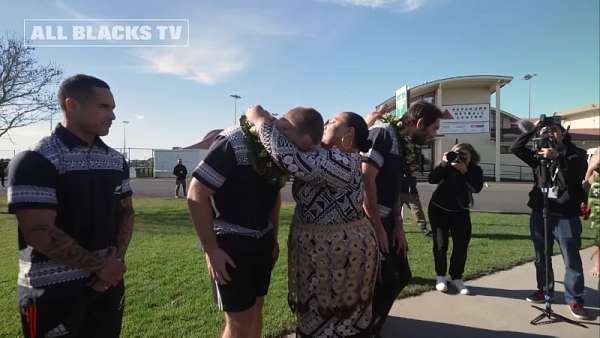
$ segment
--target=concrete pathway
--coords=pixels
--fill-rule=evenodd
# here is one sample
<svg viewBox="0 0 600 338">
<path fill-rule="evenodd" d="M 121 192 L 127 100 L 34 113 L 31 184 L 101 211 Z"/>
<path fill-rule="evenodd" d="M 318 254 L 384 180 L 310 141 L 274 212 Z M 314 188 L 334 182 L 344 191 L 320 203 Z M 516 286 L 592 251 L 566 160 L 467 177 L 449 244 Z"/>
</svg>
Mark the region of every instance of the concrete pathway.
<svg viewBox="0 0 600 338">
<path fill-rule="evenodd" d="M 600 305 L 599 280 L 588 273 L 592 265 L 591 257 L 593 247 L 581 251 L 585 276 L 585 297 L 586 307 L 591 316 L 590 320 L 582 321 L 587 329 L 564 323 L 535 326 L 528 323 L 540 313 L 524 300 L 535 288 L 534 263 L 529 263 L 471 281 L 465 282 L 474 295 L 464 296 L 433 291 L 417 296 L 396 301 L 383 331 L 383 337 L 394 338 L 454 337 L 459 338 L 491 337 L 498 338 L 508 337 L 515 338 L 533 337 L 596 338 L 600 337 Z M 556 290 L 552 309 L 557 313 L 572 319 L 568 307 L 564 301 L 564 267 L 561 256 L 555 256 L 552 261 L 556 279 Z"/>
</svg>

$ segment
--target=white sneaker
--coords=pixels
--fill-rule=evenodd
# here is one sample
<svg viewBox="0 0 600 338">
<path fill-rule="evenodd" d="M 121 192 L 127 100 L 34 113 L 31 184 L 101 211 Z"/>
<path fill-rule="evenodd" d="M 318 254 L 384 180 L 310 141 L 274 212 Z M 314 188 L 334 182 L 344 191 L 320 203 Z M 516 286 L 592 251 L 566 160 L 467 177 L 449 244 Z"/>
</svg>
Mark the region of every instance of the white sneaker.
<svg viewBox="0 0 600 338">
<path fill-rule="evenodd" d="M 447 290 L 447 281 L 445 276 L 437 276 L 436 279 L 436 287 L 435 285 L 436 290 L 440 291 L 441 292 L 446 292 Z"/>
<path fill-rule="evenodd" d="M 470 293 L 469 289 L 465 286 L 463 280 L 461 279 L 455 279 L 457 280 L 453 280 L 450 282 L 455 289 L 462 295 L 469 295 Z"/>
</svg>

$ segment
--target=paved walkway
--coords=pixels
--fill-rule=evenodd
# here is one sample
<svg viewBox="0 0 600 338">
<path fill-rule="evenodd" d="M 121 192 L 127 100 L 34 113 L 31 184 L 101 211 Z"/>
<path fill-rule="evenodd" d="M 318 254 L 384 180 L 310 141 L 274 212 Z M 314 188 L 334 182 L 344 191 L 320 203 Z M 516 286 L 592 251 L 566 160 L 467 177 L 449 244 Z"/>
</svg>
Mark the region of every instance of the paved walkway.
<svg viewBox="0 0 600 338">
<path fill-rule="evenodd" d="M 585 275 L 585 296 L 586 306 L 592 318 L 584 323 L 587 329 L 564 323 L 536 326 L 530 325 L 529 321 L 541 313 L 529 305 L 524 299 L 535 287 L 534 264 L 530 263 L 474 280 L 466 282 L 474 295 L 470 296 L 463 296 L 455 294 L 446 294 L 435 291 L 428 292 L 421 295 L 396 301 L 383 332 L 383 337 L 390 338 L 453 337 L 460 338 L 490 337 L 499 338 L 509 337 L 514 338 L 554 337 L 575 338 L 600 338 L 600 297 L 598 279 L 592 278 L 588 272 L 592 264 L 591 257 L 593 247 L 581 251 Z M 556 313 L 572 318 L 563 297 L 564 287 L 562 283 L 564 272 L 562 259 L 559 255 L 552 260 L 556 278 L 556 290 L 553 308 Z"/>
</svg>

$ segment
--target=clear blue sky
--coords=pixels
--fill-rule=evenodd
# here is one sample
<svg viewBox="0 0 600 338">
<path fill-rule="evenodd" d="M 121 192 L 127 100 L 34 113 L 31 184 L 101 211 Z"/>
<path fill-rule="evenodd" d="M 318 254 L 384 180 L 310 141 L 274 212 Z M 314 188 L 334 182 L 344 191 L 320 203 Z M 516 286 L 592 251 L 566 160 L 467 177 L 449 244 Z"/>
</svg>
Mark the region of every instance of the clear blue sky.
<svg viewBox="0 0 600 338">
<path fill-rule="evenodd" d="M 103 1 L 99 2 L 22 0 L 3 7 L 0 13 L 0 33 L 10 32 L 22 37 L 23 19 L 50 18 L 186 18 L 190 20 L 190 48 L 37 48 L 36 53 L 42 62 L 53 61 L 62 67 L 66 76 L 78 73 L 95 75 L 107 81 L 112 88 L 117 104 L 117 120 L 106 139 L 113 147 L 122 147 L 122 120 L 132 120 L 127 130 L 128 146 L 165 148 L 190 145 L 200 140 L 209 130 L 231 125 L 233 121 L 233 103 L 228 94 L 236 93 L 242 96 L 239 111 L 252 104 L 260 103 L 272 112 L 283 112 L 296 105 L 311 105 L 328 117 L 338 111 L 349 110 L 364 114 L 404 84 L 411 86 L 446 77 L 477 74 L 509 75 L 515 78 L 502 92 L 503 109 L 520 116 L 527 116 L 527 82 L 519 79 L 527 72 L 540 74 L 533 82 L 533 114 L 549 113 L 599 101 L 599 0 L 517 0 L 495 1 L 467 0 L 410 0 L 178 1 Z M 12 133 L 13 144 L 6 138 L 0 139 L 0 148 L 27 148 L 49 131 L 48 122 Z"/>
</svg>

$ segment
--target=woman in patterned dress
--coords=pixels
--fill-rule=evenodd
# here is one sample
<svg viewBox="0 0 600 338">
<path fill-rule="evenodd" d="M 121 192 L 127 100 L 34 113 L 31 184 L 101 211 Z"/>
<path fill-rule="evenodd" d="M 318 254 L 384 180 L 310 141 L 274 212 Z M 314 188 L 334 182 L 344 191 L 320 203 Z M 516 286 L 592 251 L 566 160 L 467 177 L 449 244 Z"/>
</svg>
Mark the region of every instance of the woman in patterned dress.
<svg viewBox="0 0 600 338">
<path fill-rule="evenodd" d="M 277 164 L 294 177 L 292 192 L 297 203 L 288 241 L 288 279 L 289 289 L 288 300 L 291 308 L 297 316 L 297 337 L 369 337 L 369 327 L 372 315 L 372 296 L 377 273 L 377 258 L 378 248 L 373 228 L 365 216 L 362 208 L 363 198 L 363 188 L 360 151 L 369 150 L 368 129 L 362 117 L 354 113 L 347 112 L 339 113 L 325 124 L 322 147 L 302 153 L 287 136 L 293 134 L 286 132 L 292 127 L 285 116 L 279 120 L 272 119 L 264 110 L 259 118 L 247 117 L 256 126 L 261 142 Z"/>
</svg>

